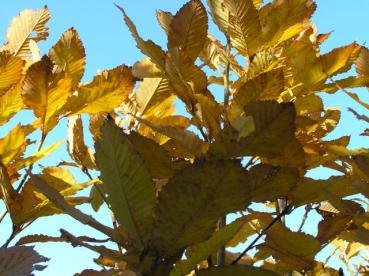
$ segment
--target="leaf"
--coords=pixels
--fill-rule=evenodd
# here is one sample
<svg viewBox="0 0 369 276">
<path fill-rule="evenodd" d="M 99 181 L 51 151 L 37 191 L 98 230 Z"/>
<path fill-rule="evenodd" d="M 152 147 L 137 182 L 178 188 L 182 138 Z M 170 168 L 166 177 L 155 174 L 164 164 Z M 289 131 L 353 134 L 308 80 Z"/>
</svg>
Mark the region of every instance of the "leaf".
<svg viewBox="0 0 369 276">
<path fill-rule="evenodd" d="M 306 178 L 297 185 L 290 193 L 289 198 L 293 200 L 296 205 L 299 206 L 310 203 L 318 203 L 322 201 L 329 200 L 326 194 L 330 194 L 336 198 L 340 198 L 344 197 L 358 193 L 357 188 L 361 185 L 361 181 L 357 179 L 351 178 L 348 176 L 333 176 L 325 180 L 317 180 Z"/>
<path fill-rule="evenodd" d="M 43 9 L 37 10 L 28 9 L 21 12 L 18 16 L 14 17 L 7 31 L 6 37 L 8 42 L 5 45 L 5 49 L 24 59 L 28 59 L 30 55 L 30 41 L 32 40 L 36 42 L 47 39 L 49 33 L 49 29 L 44 25 L 49 21 L 50 17 L 49 11 L 46 5 Z"/>
<path fill-rule="evenodd" d="M 136 42 L 137 46 L 141 51 L 144 55 L 148 56 L 151 60 L 160 70 L 164 71 L 165 65 L 166 54 L 165 53 L 160 47 L 150 40 L 148 41 L 143 40 L 139 35 L 136 28 L 134 24 L 129 17 L 128 17 L 123 8 L 116 4 L 115 5 L 122 13 L 124 17 L 124 20 Z"/>
<path fill-rule="evenodd" d="M 139 79 L 150 78 L 158 78 L 163 76 L 163 75 L 159 68 L 148 58 L 145 58 L 140 61 L 136 62 L 133 66 L 132 71 L 133 76 Z"/>
<path fill-rule="evenodd" d="M 230 120 L 233 121 L 238 114 L 243 112 L 244 107 L 249 103 L 253 101 L 260 100 L 276 100 L 284 90 L 284 79 L 283 70 L 279 68 L 261 74 L 253 78 L 246 81 L 240 88 L 235 91 L 233 95 L 233 99 L 230 106 L 229 111 Z"/>
<path fill-rule="evenodd" d="M 215 267 L 208 269 L 199 271 L 199 276 L 274 276 L 279 275 L 269 270 L 263 269 L 258 267 L 254 267 L 245 265 L 231 265 L 233 266 L 221 267 Z"/>
<path fill-rule="evenodd" d="M 7 169 L 0 161 L 0 194 L 3 201 L 8 211 L 10 210 L 10 207 L 14 200 L 17 194 L 11 183 L 7 170 Z"/>
<path fill-rule="evenodd" d="M 4 124 L 13 117 L 16 113 L 22 109 L 24 105 L 22 100 L 21 93 L 22 92 L 20 83 L 18 83 L 11 88 L 1 96 L 0 97 L 0 126 Z"/>
<path fill-rule="evenodd" d="M 97 221 L 91 216 L 85 214 L 76 208 L 68 204 L 60 193 L 55 189 L 47 184 L 45 180 L 44 180 L 39 176 L 35 175 L 31 175 L 30 179 L 41 192 L 53 203 L 60 209 L 75 219 L 82 223 L 90 226 L 110 237 L 116 242 L 121 242 L 121 238 L 118 233 L 114 231 L 114 229 L 108 227 L 102 224 Z"/>
<path fill-rule="evenodd" d="M 173 15 L 169 12 L 164 11 L 160 10 L 157 10 L 156 12 L 156 16 L 159 23 L 162 28 L 167 35 L 169 35 L 170 30 L 170 26 L 173 19 Z"/>
<path fill-rule="evenodd" d="M 362 47 L 355 43 L 351 44 L 343 47 L 337 48 L 330 52 L 320 57 L 323 67 L 323 69 L 328 76 L 333 76 L 337 74 L 346 72 L 350 69 L 352 65 L 359 55 L 361 48 Z"/>
<path fill-rule="evenodd" d="M 197 117 L 192 119 L 196 119 L 199 118 L 200 122 L 199 127 L 205 126 L 208 131 L 208 137 L 215 137 L 220 130 L 221 120 L 221 115 L 222 109 L 220 105 L 213 99 L 209 97 L 199 94 L 194 94 L 195 98 L 197 102 L 195 105 Z"/>
<path fill-rule="evenodd" d="M 163 134 L 174 140 L 179 146 L 195 156 L 199 156 L 204 154 L 207 150 L 208 144 L 199 139 L 199 137 L 192 132 L 185 130 L 169 125 L 155 125 L 150 122 L 145 120 L 141 118 L 135 117 L 138 121 L 146 125 L 155 131 Z"/>
<path fill-rule="evenodd" d="M 102 186 L 98 186 L 94 185 L 91 189 L 90 191 L 90 195 L 89 196 L 91 200 L 91 206 L 96 213 L 104 203 L 104 199 L 103 197 L 105 193 Z"/>
<path fill-rule="evenodd" d="M 23 60 L 17 57 L 6 51 L 2 51 L 1 53 L 0 51 L 0 96 L 3 94 L 18 82 L 19 82 L 22 77 L 22 73 L 24 64 Z"/>
<path fill-rule="evenodd" d="M 315 255 L 320 251 L 321 247 L 319 241 L 312 236 L 299 232 L 292 232 L 280 222 L 276 222 L 267 232 L 265 243 L 258 247 L 271 253 L 274 258 L 279 259 L 288 264 L 293 265 L 294 269 L 299 271 L 308 268 L 313 265 Z M 265 217 L 259 220 L 263 229 L 272 222 L 272 217 Z"/>
<path fill-rule="evenodd" d="M 0 140 L 0 156 L 1 162 L 5 165 L 9 164 L 11 161 L 15 159 L 20 157 L 25 149 L 26 136 L 24 128 L 19 124 L 17 126 L 10 131 L 9 132 L 6 136 L 1 139 Z"/>
<path fill-rule="evenodd" d="M 45 257 L 38 254 L 34 249 L 34 247 L 14 246 L 15 247 L 0 248 L 0 274 L 5 276 L 16 275 L 32 275 L 32 272 L 37 271 L 41 271 L 47 267 L 39 264 L 49 261 L 49 259 Z"/>
<path fill-rule="evenodd" d="M 356 66 L 356 70 L 359 75 L 364 76 L 369 76 L 369 49 L 365 47 L 361 47 L 361 50 L 359 55 L 355 62 Z"/>
<path fill-rule="evenodd" d="M 211 236 L 211 234 L 215 229 L 217 220 L 222 216 L 245 207 L 249 201 L 249 190 L 246 173 L 238 161 L 224 160 L 219 161 L 197 162 L 174 175 L 164 187 L 159 195 L 158 203 L 156 208 L 153 238 L 153 242 L 158 251 L 161 256 L 168 256 L 178 253 L 188 246 L 205 240 Z"/>
<path fill-rule="evenodd" d="M 75 87 L 81 79 L 84 73 L 85 65 L 85 50 L 77 32 L 73 27 L 65 31 L 57 43 L 53 46 L 49 52 L 49 56 L 53 63 L 57 65 L 59 71 L 64 71 L 73 81 Z"/>
<path fill-rule="evenodd" d="M 132 145 L 135 149 L 145 164 L 152 178 L 159 179 L 167 179 L 171 177 L 174 172 L 172 167 L 171 160 L 168 152 L 161 146 L 152 140 L 145 137 L 141 135 L 136 132 L 132 131 L 127 137 Z"/>
<path fill-rule="evenodd" d="M 107 121 L 102 128 L 102 138 L 95 143 L 96 151 L 95 157 L 97 166 L 101 172 L 101 178 L 104 183 L 104 189 L 109 197 L 107 199 L 110 204 L 116 218 L 125 230 L 136 248 L 142 248 L 146 245 L 149 233 L 152 226 L 152 215 L 155 199 L 155 195 L 154 184 L 148 170 L 126 135 L 113 122 Z"/>
<path fill-rule="evenodd" d="M 56 142 L 52 144 L 48 146 L 47 146 L 31 155 L 25 158 L 16 161 L 15 167 L 18 171 L 19 170 L 28 166 L 51 154 L 54 151 L 63 143 L 60 142 Z"/>
<path fill-rule="evenodd" d="M 295 106 L 297 115 L 301 116 L 309 114 L 313 115 L 314 114 L 319 114 L 324 111 L 323 102 L 321 98 L 319 96 L 315 95 L 309 95 L 302 97 L 298 97 L 295 102 Z"/>
<path fill-rule="evenodd" d="M 94 169 L 95 167 L 94 157 L 91 149 L 86 146 L 84 140 L 83 127 L 82 120 L 80 115 L 73 115 L 68 118 L 68 127 L 67 146 L 68 152 L 72 159 L 85 168 Z"/>
<path fill-rule="evenodd" d="M 316 8 L 316 4 L 311 0 L 281 0 L 277 1 L 273 1 L 261 8 L 259 12 L 260 24 L 263 26 L 262 31 L 263 40 L 265 44 L 270 46 L 279 43 L 299 34 L 304 29 L 303 22 L 311 17 Z"/>
<path fill-rule="evenodd" d="M 42 129 L 42 134 L 44 135 L 55 127 L 58 121 L 58 119 L 67 100 L 72 91 L 72 80 L 69 78 L 62 78 L 52 72 L 53 65 L 50 59 L 45 55 L 40 61 L 33 64 L 28 70 L 23 83 L 23 90 L 22 94 L 23 100 L 26 106 L 34 111 L 35 116 L 41 119 Z"/>
<path fill-rule="evenodd" d="M 145 78 L 140 84 L 135 94 L 135 98 L 138 106 L 138 110 L 142 116 L 148 113 L 154 108 L 162 103 L 163 101 L 171 96 L 173 92 L 168 80 L 164 78 Z"/>
<path fill-rule="evenodd" d="M 296 114 L 292 103 L 278 103 L 275 101 L 258 101 L 249 103 L 245 108 L 245 115 L 253 118 L 255 127 L 255 131 L 246 137 L 237 140 L 239 133 L 231 127 L 226 128 L 223 132 L 219 134 L 218 140 L 210 146 L 210 152 L 217 156 L 237 157 L 250 155 L 251 156 L 257 155 L 265 157 L 274 157 L 289 154 L 284 151 L 290 151 L 295 150 L 298 152 L 302 151 L 295 137 L 295 128 L 294 123 Z M 302 162 L 297 159 L 296 162 Z"/>
<path fill-rule="evenodd" d="M 189 58 L 193 61 L 197 58 L 204 46 L 207 38 L 207 33 L 208 23 L 207 14 L 205 8 L 202 3 L 198 0 L 192 0 L 183 5 L 182 7 L 173 18 L 171 21 L 168 37 L 168 51 L 170 51 L 174 48 L 177 48 L 181 51 L 185 52 Z"/>
<path fill-rule="evenodd" d="M 249 171 L 249 184 L 251 189 L 251 193 L 252 201 L 257 202 L 262 202 L 276 200 L 281 197 L 285 196 L 289 193 L 290 189 L 296 185 L 299 179 L 299 172 L 297 168 L 287 167 L 276 167 L 264 164 L 259 164 L 252 167 Z"/>
<path fill-rule="evenodd" d="M 72 113 L 77 114 L 87 113 L 92 114 L 96 114 L 100 112 L 111 112 L 116 107 L 123 103 L 133 89 L 135 80 L 130 69 L 132 68 L 122 65 L 112 69 L 102 71 L 99 75 L 95 76 L 91 82 L 80 87 L 77 92 L 70 97 L 68 104 L 68 108 Z"/>
<path fill-rule="evenodd" d="M 214 232 L 210 239 L 206 241 L 196 245 L 192 247 L 190 252 L 186 260 L 181 260 L 175 264 L 173 269 L 170 274 L 170 276 L 177 276 L 186 275 L 190 272 L 197 267 L 197 264 L 206 259 L 214 253 L 219 248 L 226 245 L 228 241 L 232 239 L 240 230 L 246 222 L 245 218 L 240 218 L 233 222 Z"/>
<path fill-rule="evenodd" d="M 38 217 L 54 215 L 63 212 L 50 202 L 40 191 L 33 180 L 28 180 L 24 186 L 20 194 L 18 194 L 10 207 L 10 212 L 12 220 L 15 225 L 21 225 Z M 65 197 L 75 195 L 76 192 L 92 184 L 89 183 L 77 185 L 73 176 L 68 170 L 56 167 L 45 167 L 42 174 L 38 176 L 45 181 Z"/>
</svg>

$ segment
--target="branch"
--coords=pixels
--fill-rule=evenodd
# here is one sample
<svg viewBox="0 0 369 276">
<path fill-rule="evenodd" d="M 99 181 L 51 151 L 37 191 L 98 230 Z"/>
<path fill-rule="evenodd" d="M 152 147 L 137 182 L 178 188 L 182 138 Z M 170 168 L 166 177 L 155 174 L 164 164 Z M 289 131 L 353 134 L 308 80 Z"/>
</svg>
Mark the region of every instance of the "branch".
<svg viewBox="0 0 369 276">
<path fill-rule="evenodd" d="M 309 213 L 312 208 L 311 204 L 307 204 L 305 208 L 305 212 L 300 226 L 299 227 L 297 232 L 300 232 L 305 224 L 306 221 Z"/>
<path fill-rule="evenodd" d="M 258 234 L 258 235 L 246 249 L 232 262 L 232 265 L 237 264 L 238 261 L 241 260 L 241 259 L 257 242 L 272 226 L 284 216 L 289 213 L 291 212 L 291 205 L 286 205 L 282 212 L 277 215 L 269 225 Z"/>
<path fill-rule="evenodd" d="M 227 36 L 227 40 L 226 53 L 227 57 L 226 62 L 224 76 L 223 74 L 224 82 L 224 104 L 223 111 L 224 121 L 226 117 L 226 113 L 229 102 L 230 94 L 229 83 L 230 65 L 229 59 L 231 46 L 230 38 L 228 37 Z"/>
</svg>

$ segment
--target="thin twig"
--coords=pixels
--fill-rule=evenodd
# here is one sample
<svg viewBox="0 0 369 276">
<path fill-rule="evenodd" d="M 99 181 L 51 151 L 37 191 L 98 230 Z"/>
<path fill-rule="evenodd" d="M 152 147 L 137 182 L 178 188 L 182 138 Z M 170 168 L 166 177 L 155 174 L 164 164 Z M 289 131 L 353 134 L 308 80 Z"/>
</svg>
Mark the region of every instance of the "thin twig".
<svg viewBox="0 0 369 276">
<path fill-rule="evenodd" d="M 291 210 L 290 209 L 291 205 L 286 205 L 282 212 L 278 214 L 268 226 L 261 231 L 258 235 L 246 249 L 232 262 L 232 265 L 237 264 L 238 261 L 242 259 L 242 258 L 257 242 L 272 226 L 284 216 L 289 213 L 290 213 Z"/>
<path fill-rule="evenodd" d="M 230 67 L 229 57 L 231 48 L 231 44 L 230 39 L 228 36 L 227 38 L 226 53 L 227 57 L 224 74 L 223 73 L 224 83 L 224 103 L 223 112 L 224 120 L 225 122 L 227 108 L 229 103 L 230 93 L 229 83 Z"/>
<path fill-rule="evenodd" d="M 8 211 L 7 209 L 4 209 L 2 213 L 0 215 L 0 225 L 1 223 L 5 217 L 7 215 Z"/>
<path fill-rule="evenodd" d="M 307 204 L 305 207 L 305 212 L 301 223 L 299 227 L 297 232 L 301 232 L 302 229 L 305 224 L 308 217 L 308 215 L 310 211 L 312 208 L 311 204 Z"/>
<path fill-rule="evenodd" d="M 32 171 L 34 163 L 33 163 L 29 165 L 29 166 L 26 170 L 26 172 L 23 177 L 17 189 L 16 190 L 17 193 L 19 193 L 23 186 L 24 186 L 27 179 L 29 175 Z M 41 149 L 45 141 L 47 134 L 42 134 L 42 136 L 39 144 L 36 150 L 36 152 L 39 152 Z"/>
</svg>

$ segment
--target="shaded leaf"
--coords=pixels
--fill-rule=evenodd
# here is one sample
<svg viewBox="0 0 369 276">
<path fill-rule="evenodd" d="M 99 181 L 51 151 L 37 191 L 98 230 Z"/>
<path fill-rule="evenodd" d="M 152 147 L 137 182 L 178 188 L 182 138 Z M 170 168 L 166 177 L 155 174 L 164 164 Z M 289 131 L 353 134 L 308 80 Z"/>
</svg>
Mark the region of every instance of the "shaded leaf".
<svg viewBox="0 0 369 276">
<path fill-rule="evenodd" d="M 154 184 L 147 168 L 129 140 L 126 134 L 111 121 L 107 121 L 102 128 L 102 138 L 95 143 L 96 151 L 95 157 L 97 165 L 101 172 L 101 178 L 104 183 L 104 189 L 108 195 L 107 199 L 111 206 L 116 218 L 128 234 L 129 237 L 137 248 L 143 248 L 146 244 L 152 224 L 152 214 L 155 198 Z"/>
<path fill-rule="evenodd" d="M 222 216 L 228 213 L 244 208 L 247 204 L 249 200 L 249 190 L 246 173 L 238 161 L 229 160 L 227 161 L 221 161 L 203 162 L 195 163 L 174 175 L 164 187 L 160 193 L 155 216 L 154 231 L 154 237 L 153 241 L 155 246 L 158 250 L 160 255 L 165 256 L 179 252 L 189 245 L 197 243 L 209 238 L 216 226 L 217 220 Z"/>
<path fill-rule="evenodd" d="M 271 271 L 257 267 L 238 265 L 232 265 L 234 266 L 220 267 L 215 267 L 208 269 L 199 271 L 199 276 L 255 276 L 274 276 L 278 275 Z"/>
</svg>

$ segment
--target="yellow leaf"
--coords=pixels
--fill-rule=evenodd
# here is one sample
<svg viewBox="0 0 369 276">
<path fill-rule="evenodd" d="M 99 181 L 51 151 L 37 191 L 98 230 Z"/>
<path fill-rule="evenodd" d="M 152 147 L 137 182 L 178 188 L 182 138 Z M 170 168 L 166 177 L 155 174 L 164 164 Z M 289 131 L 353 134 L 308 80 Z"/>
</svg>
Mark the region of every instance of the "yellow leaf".
<svg viewBox="0 0 369 276">
<path fill-rule="evenodd" d="M 8 42 L 5 46 L 5 49 L 24 59 L 29 59 L 30 55 L 30 40 L 37 42 L 41 40 L 45 40 L 48 36 L 49 30 L 45 25 L 50 18 L 49 9 L 45 6 L 43 9 L 37 10 L 28 9 L 23 11 L 17 16 L 13 19 L 7 31 L 6 37 Z"/>
<path fill-rule="evenodd" d="M 298 97 L 295 102 L 295 106 L 297 115 L 301 116 L 309 114 L 311 115 L 315 114 L 319 114 L 324 111 L 323 106 L 323 102 L 321 98 L 319 96 L 315 95 L 309 95 L 302 97 Z"/>
<path fill-rule="evenodd" d="M 279 68 L 261 74 L 253 78 L 248 80 L 240 87 L 234 92 L 234 97 L 229 108 L 228 115 L 231 122 L 238 116 L 242 113 L 245 106 L 252 101 L 261 100 L 276 100 L 281 94 L 284 90 L 284 79 L 283 70 Z"/>
<path fill-rule="evenodd" d="M 140 122 L 146 125 L 151 128 L 155 131 L 161 133 L 177 142 L 180 147 L 184 149 L 190 153 L 194 156 L 200 156 L 206 153 L 208 148 L 208 144 L 199 139 L 199 137 L 192 132 L 185 130 L 169 125 L 156 125 L 148 121 L 141 118 L 135 118 Z"/>
<path fill-rule="evenodd" d="M 299 25 L 307 19 L 309 19 L 316 9 L 316 4 L 311 0 L 278 0 L 267 4 L 259 10 L 260 21 L 262 26 L 262 34 L 264 42 L 270 46 L 284 41 L 280 37 L 286 37 L 283 39 L 288 39 L 299 34 L 302 30 Z M 286 31 L 290 34 L 285 35 Z"/>
<path fill-rule="evenodd" d="M 25 105 L 33 110 L 36 117 L 40 118 L 43 137 L 48 132 L 54 128 L 58 121 L 58 118 L 61 114 L 69 96 L 70 96 L 72 87 L 72 80 L 69 78 L 63 78 L 58 74 L 54 74 L 52 71 L 53 65 L 50 59 L 45 55 L 40 61 L 33 64 L 28 70 L 24 80 L 22 95 Z"/>
<path fill-rule="evenodd" d="M 68 118 L 68 127 L 67 146 L 68 152 L 72 159 L 85 168 L 94 169 L 95 167 L 93 154 L 91 149 L 86 146 L 84 140 L 83 127 L 82 120 L 80 115 L 73 115 Z"/>
<path fill-rule="evenodd" d="M 169 12 L 164 11 L 160 10 L 157 10 L 156 15 L 158 21 L 160 25 L 166 34 L 168 35 L 170 31 L 170 26 L 173 19 L 173 15 Z"/>
<path fill-rule="evenodd" d="M 181 51 L 185 52 L 189 58 L 193 61 L 197 58 L 204 46 L 207 38 L 207 34 L 208 22 L 206 10 L 201 1 L 197 0 L 190 0 L 178 11 L 171 21 L 168 37 L 168 51 L 171 51 L 173 48 L 177 48 Z"/>
<path fill-rule="evenodd" d="M 356 70 L 359 75 L 365 76 L 369 76 L 369 49 L 365 47 L 362 47 L 359 56 L 355 62 L 356 66 Z"/>
<path fill-rule="evenodd" d="M 23 60 L 5 51 L 1 51 L 3 52 L 0 52 L 0 96 L 6 92 L 8 90 L 20 80 L 22 76 L 22 72 L 24 64 Z"/>
<path fill-rule="evenodd" d="M 6 92 L 1 96 L 0 97 L 0 126 L 4 124 L 11 118 L 19 111 L 23 108 L 23 103 L 21 95 L 21 91 L 22 92 L 20 83 L 18 83 Z"/>
<path fill-rule="evenodd" d="M 49 155 L 59 147 L 62 143 L 63 142 L 56 142 L 48 146 L 33 154 L 23 159 L 17 160 L 17 162 L 15 164 L 16 169 L 19 170 L 32 164 Z"/>
<path fill-rule="evenodd" d="M 195 105 L 196 111 L 195 109 L 195 113 L 198 116 L 192 119 L 196 120 L 195 119 L 199 118 L 200 122 L 198 123 L 199 127 L 205 126 L 208 131 L 208 136 L 211 139 L 217 135 L 220 130 L 221 118 L 222 107 L 213 99 L 204 95 L 198 94 L 194 94 L 195 98 L 197 102 Z"/>
<path fill-rule="evenodd" d="M 77 32 L 73 27 L 65 32 L 63 34 L 57 43 L 50 49 L 49 54 L 50 59 L 58 66 L 58 71 L 65 71 L 66 75 L 73 80 L 74 85 L 77 85 L 81 79 L 84 73 L 85 65 L 85 50 Z"/>
<path fill-rule="evenodd" d="M 0 159 L 3 164 L 6 165 L 16 158 L 21 156 L 21 155 L 25 149 L 24 146 L 26 142 L 26 135 L 23 128 L 19 123 L 18 125 L 9 132 L 6 136 L 1 139 L 0 140 Z"/>
<path fill-rule="evenodd" d="M 110 70 L 103 71 L 98 75 L 89 83 L 80 87 L 77 92 L 72 95 L 68 100 L 67 107 L 72 113 L 77 114 L 87 113 L 92 114 L 96 114 L 100 112 L 111 112 L 116 107 L 123 103 L 129 94 L 133 89 L 135 81 L 130 68 L 122 65 Z"/>
<path fill-rule="evenodd" d="M 172 95 L 173 91 L 172 87 L 170 85 L 168 80 L 163 78 L 145 78 L 140 84 L 135 94 L 135 98 L 138 108 L 138 110 L 143 117 L 145 115 L 152 112 L 149 112 L 154 109 L 164 101 Z"/>
<path fill-rule="evenodd" d="M 351 44 L 343 47 L 337 48 L 330 52 L 320 57 L 323 67 L 323 69 L 328 76 L 334 76 L 334 75 L 348 71 L 352 65 L 359 55 L 361 48 L 362 47 L 355 43 Z"/>
<path fill-rule="evenodd" d="M 139 79 L 150 78 L 158 78 L 163 76 L 163 75 L 159 68 L 148 58 L 145 58 L 140 61 L 136 62 L 133 66 L 132 71 L 133 76 Z"/>
</svg>

